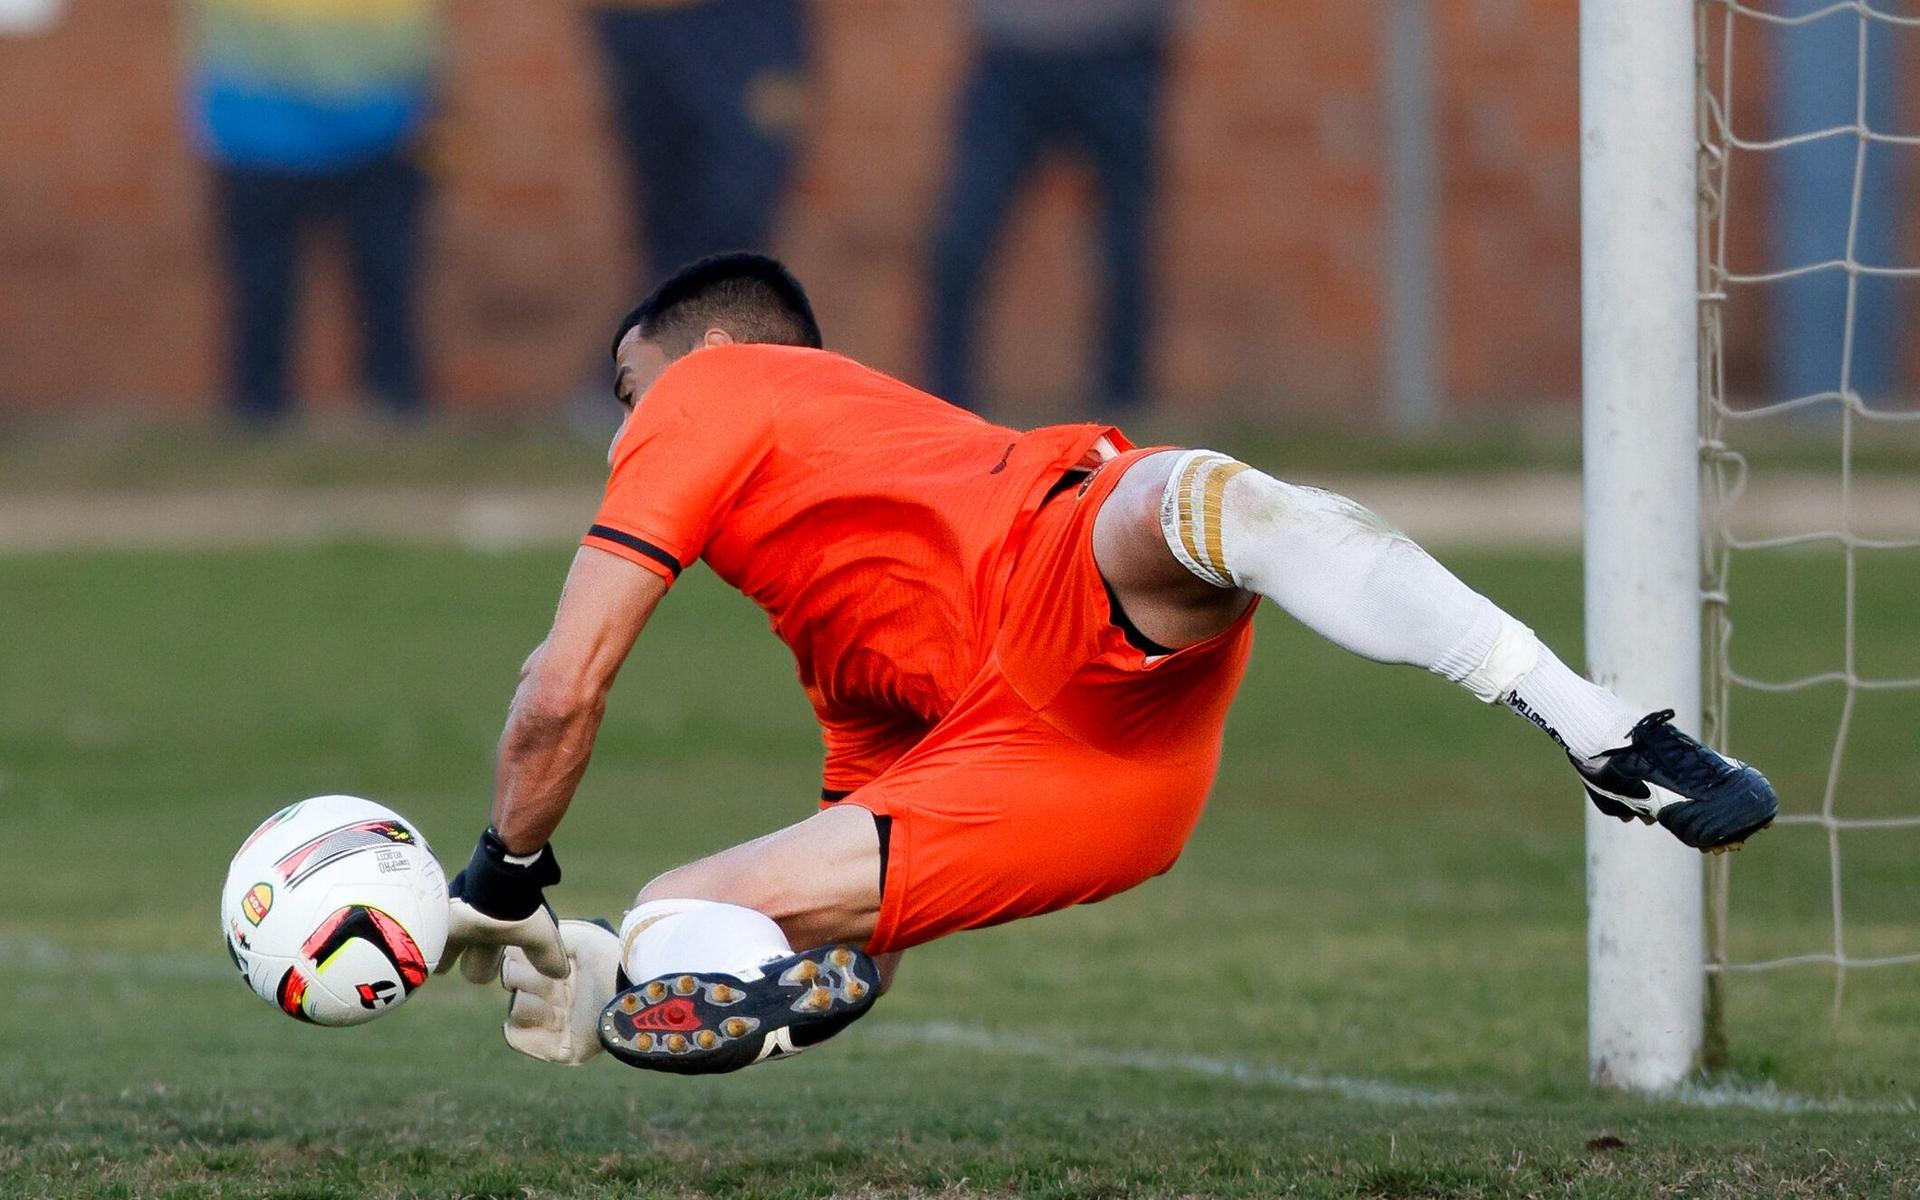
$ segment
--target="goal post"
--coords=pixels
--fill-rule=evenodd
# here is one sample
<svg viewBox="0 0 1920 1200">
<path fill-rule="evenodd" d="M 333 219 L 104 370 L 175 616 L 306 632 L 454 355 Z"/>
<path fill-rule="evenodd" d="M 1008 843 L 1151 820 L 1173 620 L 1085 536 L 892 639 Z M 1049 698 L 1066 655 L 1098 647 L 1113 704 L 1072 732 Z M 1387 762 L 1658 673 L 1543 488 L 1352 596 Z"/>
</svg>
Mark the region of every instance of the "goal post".
<svg viewBox="0 0 1920 1200">
<path fill-rule="evenodd" d="M 1699 732 L 1701 680 L 1698 283 L 1695 12 L 1693 0 L 1583 0 L 1579 15 L 1581 171 L 1583 458 L 1586 647 L 1589 675 L 1641 709 L 1674 708 L 1681 728 Z M 1631 1089 L 1659 1089 L 1679 1083 L 1699 1065 L 1705 1024 L 1702 858 L 1662 830 L 1608 819 L 1587 807 L 1589 1073 L 1596 1082 Z"/>
</svg>

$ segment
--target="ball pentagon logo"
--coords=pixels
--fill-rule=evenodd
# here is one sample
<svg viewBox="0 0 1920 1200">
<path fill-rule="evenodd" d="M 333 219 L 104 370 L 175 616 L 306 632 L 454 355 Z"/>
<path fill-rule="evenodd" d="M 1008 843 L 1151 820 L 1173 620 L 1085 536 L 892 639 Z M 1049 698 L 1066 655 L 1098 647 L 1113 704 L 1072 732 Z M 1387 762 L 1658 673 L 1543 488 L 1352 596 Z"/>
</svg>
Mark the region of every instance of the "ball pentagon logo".
<svg viewBox="0 0 1920 1200">
<path fill-rule="evenodd" d="M 254 885 L 243 898 L 242 907 L 247 918 L 251 924 L 257 926 L 268 912 L 273 904 L 273 890 L 270 884 L 263 882 Z"/>
<path fill-rule="evenodd" d="M 340 909 L 329 917 L 302 946 L 302 953 L 314 962 L 318 971 L 325 972 L 334 954 L 352 940 L 364 940 L 384 956 L 400 977 L 402 993 L 409 994 L 426 982 L 428 970 L 425 960 L 413 938 L 397 921 L 381 910 L 366 905 L 354 905 Z M 373 998 L 363 996 L 363 1003 Z"/>
</svg>

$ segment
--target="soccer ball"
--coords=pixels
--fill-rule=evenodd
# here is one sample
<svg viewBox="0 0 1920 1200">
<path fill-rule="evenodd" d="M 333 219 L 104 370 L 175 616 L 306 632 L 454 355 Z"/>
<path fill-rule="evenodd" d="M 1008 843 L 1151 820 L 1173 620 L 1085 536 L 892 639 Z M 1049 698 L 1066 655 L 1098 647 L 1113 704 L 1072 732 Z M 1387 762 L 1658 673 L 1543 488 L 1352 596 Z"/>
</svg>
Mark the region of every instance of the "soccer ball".
<svg viewBox="0 0 1920 1200">
<path fill-rule="evenodd" d="M 267 818 L 246 840 L 232 862 L 222 894 L 222 921 L 229 954 L 254 993 L 296 1020 L 327 1026 L 363 1024 L 398 1005 L 425 982 L 444 950 L 448 923 L 448 892 L 443 870 L 415 826 L 384 806 L 356 797 L 329 794 L 300 801 Z"/>
</svg>

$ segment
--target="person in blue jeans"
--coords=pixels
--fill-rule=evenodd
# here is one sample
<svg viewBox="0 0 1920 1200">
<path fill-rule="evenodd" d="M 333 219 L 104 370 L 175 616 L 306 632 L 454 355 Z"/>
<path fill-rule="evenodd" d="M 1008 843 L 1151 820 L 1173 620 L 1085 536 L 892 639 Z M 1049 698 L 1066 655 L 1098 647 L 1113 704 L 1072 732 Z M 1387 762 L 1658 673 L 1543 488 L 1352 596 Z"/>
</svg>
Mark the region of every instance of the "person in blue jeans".
<svg viewBox="0 0 1920 1200">
<path fill-rule="evenodd" d="M 1018 190 L 1047 154 L 1062 150 L 1082 155 L 1091 169 L 1099 195 L 1100 329 L 1092 405 L 1108 415 L 1138 406 L 1145 384 L 1146 315 L 1151 301 L 1147 247 L 1155 171 L 1155 141 L 1171 31 L 1171 0 L 972 0 L 979 47 L 961 98 L 954 160 L 934 246 L 929 374 L 930 390 L 961 406 L 978 409 L 975 344 L 981 283 Z"/>
<path fill-rule="evenodd" d="M 316 227 L 332 225 L 342 230 L 360 314 L 362 382 L 369 393 L 396 414 L 415 415 L 425 402 L 415 316 L 427 182 L 414 155 L 431 108 L 439 29 L 436 0 L 379 0 L 351 5 L 289 4 L 275 0 L 196 0 L 190 107 L 197 140 L 211 166 L 219 242 L 229 279 L 229 403 L 235 415 L 252 424 L 269 425 L 288 413 L 301 241 Z"/>
<path fill-rule="evenodd" d="M 638 242 L 646 258 L 640 291 L 689 262 L 727 251 L 767 249 L 795 162 L 809 52 L 809 23 L 805 0 L 599 0 L 591 13 L 592 27 L 602 54 L 615 129 L 628 156 Z"/>
</svg>

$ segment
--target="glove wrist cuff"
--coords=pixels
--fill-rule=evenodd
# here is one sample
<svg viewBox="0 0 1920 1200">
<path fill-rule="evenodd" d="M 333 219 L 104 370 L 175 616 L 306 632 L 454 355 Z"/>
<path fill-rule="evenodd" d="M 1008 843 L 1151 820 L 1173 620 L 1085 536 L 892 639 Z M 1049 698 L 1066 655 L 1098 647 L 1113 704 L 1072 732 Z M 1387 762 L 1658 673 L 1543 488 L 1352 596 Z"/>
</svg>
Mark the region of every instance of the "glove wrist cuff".
<svg viewBox="0 0 1920 1200">
<path fill-rule="evenodd" d="M 543 903 L 543 889 L 561 881 L 561 870 L 550 846 L 543 845 L 534 855 L 512 855 L 491 825 L 481 836 L 470 861 L 454 882 L 453 892 L 481 914 L 498 920 L 519 921 L 533 914 Z"/>
</svg>

